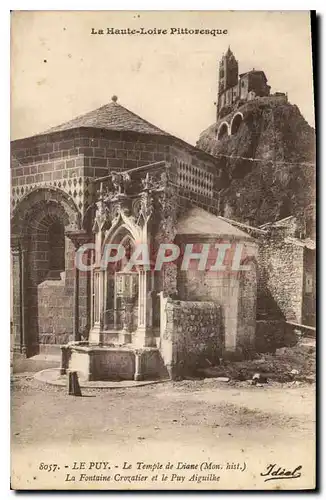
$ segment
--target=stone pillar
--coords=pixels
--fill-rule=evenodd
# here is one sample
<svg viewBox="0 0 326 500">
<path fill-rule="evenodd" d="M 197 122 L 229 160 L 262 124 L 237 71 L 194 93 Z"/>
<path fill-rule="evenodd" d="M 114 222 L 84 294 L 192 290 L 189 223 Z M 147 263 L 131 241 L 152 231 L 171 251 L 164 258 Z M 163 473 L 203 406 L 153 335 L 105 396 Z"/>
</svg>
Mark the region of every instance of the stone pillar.
<svg viewBox="0 0 326 500">
<path fill-rule="evenodd" d="M 104 234 L 104 230 L 103 229 L 105 225 L 107 216 L 103 202 L 103 187 L 101 183 L 101 193 L 99 201 L 97 204 L 97 213 L 93 229 L 95 233 L 95 266 L 92 272 L 92 279 L 94 299 L 92 302 L 92 322 L 89 337 L 89 344 L 93 344 L 98 345 L 102 343 L 101 332 L 103 329 L 104 323 L 105 301 L 105 297 L 104 288 L 106 271 L 102 267 L 102 246 Z"/>
<path fill-rule="evenodd" d="M 154 346 L 154 342 L 152 328 L 152 307 L 151 286 L 150 271 L 146 271 L 143 267 L 140 267 L 138 271 L 139 271 L 139 281 L 138 304 L 139 311 L 138 312 L 138 326 L 135 337 L 135 344 L 139 347 Z"/>
<path fill-rule="evenodd" d="M 22 354 L 26 356 L 27 354 L 27 327 L 26 322 L 27 324 L 26 315 L 26 295 L 27 289 L 26 285 L 27 257 L 27 251 L 26 244 L 23 243 L 22 249 L 21 268 L 21 297 L 22 319 L 22 342 L 21 344 Z"/>
<path fill-rule="evenodd" d="M 106 274 L 104 269 L 100 269 L 99 274 L 99 317 L 100 331 L 102 331 L 104 326 L 104 320 L 105 302 L 106 298 L 105 281 L 105 276 Z M 102 340 L 101 336 L 100 335 L 98 343 L 101 344 Z"/>
<path fill-rule="evenodd" d="M 103 330 L 104 310 L 105 305 L 104 300 L 104 293 L 105 275 L 105 271 L 99 268 L 95 268 L 93 272 L 94 299 L 93 321 L 89 337 L 89 343 L 98 345 L 102 343 L 101 332 Z"/>
<path fill-rule="evenodd" d="M 114 309 L 113 313 L 114 323 L 114 330 L 118 330 L 118 315 L 117 308 L 118 300 L 116 290 L 116 283 L 114 283 L 114 303 L 113 305 Z"/>
<path fill-rule="evenodd" d="M 142 360 L 142 352 L 139 350 L 135 350 L 135 368 L 134 379 L 135 381 L 139 381 L 143 380 Z"/>
<path fill-rule="evenodd" d="M 26 325 L 26 309 L 25 305 L 26 299 L 26 277 L 27 251 L 26 242 L 16 236 L 12 236 L 11 239 L 12 266 L 11 273 L 11 285 L 13 290 L 12 297 L 12 336 L 13 350 L 26 356 L 27 352 Z"/>
<path fill-rule="evenodd" d="M 74 275 L 74 304 L 73 325 L 73 337 L 74 341 L 80 341 L 79 324 L 79 270 L 77 266 L 75 264 Z"/>
<path fill-rule="evenodd" d="M 21 281 L 21 272 L 22 268 L 21 255 L 21 250 L 19 240 L 15 238 L 11 238 L 11 253 L 12 257 L 11 262 L 12 266 L 11 271 L 12 302 L 11 332 L 12 335 L 11 340 L 12 345 L 11 346 L 15 352 L 21 352 L 22 340 L 22 315 L 21 300 L 22 296 Z"/>
</svg>

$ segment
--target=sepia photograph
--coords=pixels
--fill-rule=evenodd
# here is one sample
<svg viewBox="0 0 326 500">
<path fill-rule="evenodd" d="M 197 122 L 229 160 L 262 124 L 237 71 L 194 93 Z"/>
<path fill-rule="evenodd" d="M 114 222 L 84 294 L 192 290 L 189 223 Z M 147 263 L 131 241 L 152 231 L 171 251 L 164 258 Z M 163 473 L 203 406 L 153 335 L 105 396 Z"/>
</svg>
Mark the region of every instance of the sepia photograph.
<svg viewBox="0 0 326 500">
<path fill-rule="evenodd" d="M 11 489 L 16 490 L 195 490 L 199 491 L 314 490 L 316 486 L 316 149 L 314 98 L 314 43 L 315 11 L 20 11 L 11 11 L 10 254 Z"/>
</svg>

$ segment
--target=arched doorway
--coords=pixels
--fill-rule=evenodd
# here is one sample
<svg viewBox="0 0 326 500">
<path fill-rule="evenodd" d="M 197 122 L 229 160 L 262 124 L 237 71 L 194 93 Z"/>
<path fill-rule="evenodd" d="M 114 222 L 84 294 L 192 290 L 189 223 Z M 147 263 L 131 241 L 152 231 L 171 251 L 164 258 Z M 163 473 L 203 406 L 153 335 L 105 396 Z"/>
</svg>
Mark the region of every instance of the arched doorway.
<svg viewBox="0 0 326 500">
<path fill-rule="evenodd" d="M 16 207 L 12 219 L 12 239 L 16 242 L 12 252 L 14 349 L 30 356 L 42 351 L 48 352 L 71 339 L 73 318 L 73 278 L 74 274 L 73 261 L 75 248 L 72 242 L 65 235 L 66 228 L 78 228 L 79 213 L 77 209 L 67 195 L 59 190 L 45 189 L 36 189 L 25 196 Z"/>
</svg>

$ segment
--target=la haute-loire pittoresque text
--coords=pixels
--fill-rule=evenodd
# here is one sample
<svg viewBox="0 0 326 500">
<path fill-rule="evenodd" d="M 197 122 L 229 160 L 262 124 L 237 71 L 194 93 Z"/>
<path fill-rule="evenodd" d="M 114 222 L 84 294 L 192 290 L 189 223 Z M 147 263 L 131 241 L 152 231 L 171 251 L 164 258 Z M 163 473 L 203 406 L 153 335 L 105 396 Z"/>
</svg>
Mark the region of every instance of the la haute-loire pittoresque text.
<svg viewBox="0 0 326 500">
<path fill-rule="evenodd" d="M 142 27 L 137 29 L 127 28 L 94 28 L 94 26 L 91 30 L 91 35 L 212 35 L 210 36 L 227 35 L 229 30 L 225 29 L 216 29 L 200 28 L 196 29 L 182 28 L 146 28 Z"/>
</svg>

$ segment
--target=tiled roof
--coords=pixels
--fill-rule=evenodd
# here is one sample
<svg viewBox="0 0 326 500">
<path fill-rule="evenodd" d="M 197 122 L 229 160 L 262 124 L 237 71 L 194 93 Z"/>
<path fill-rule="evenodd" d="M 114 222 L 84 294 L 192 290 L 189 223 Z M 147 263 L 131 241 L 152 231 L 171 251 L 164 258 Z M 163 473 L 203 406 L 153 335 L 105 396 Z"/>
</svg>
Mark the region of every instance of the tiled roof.
<svg viewBox="0 0 326 500">
<path fill-rule="evenodd" d="M 220 216 L 218 217 L 223 220 L 236 227 L 238 227 L 245 232 L 247 232 L 251 235 L 256 234 L 267 234 L 267 230 L 260 228 L 254 227 L 247 224 L 241 223 L 237 221 Z"/>
<path fill-rule="evenodd" d="M 223 218 L 214 215 L 199 207 L 194 207 L 183 217 L 177 222 L 177 234 L 195 234 L 200 235 L 221 236 L 251 240 L 252 238 L 246 233 L 240 230 L 224 220 Z"/>
<path fill-rule="evenodd" d="M 69 121 L 46 131 L 46 133 L 58 132 L 81 127 L 89 127 L 120 131 L 132 131 L 140 133 L 161 135 L 165 136 L 169 136 L 170 134 L 158 128 L 116 102 L 112 100 L 112 102 Z"/>
</svg>

